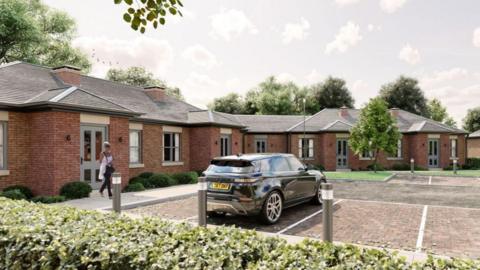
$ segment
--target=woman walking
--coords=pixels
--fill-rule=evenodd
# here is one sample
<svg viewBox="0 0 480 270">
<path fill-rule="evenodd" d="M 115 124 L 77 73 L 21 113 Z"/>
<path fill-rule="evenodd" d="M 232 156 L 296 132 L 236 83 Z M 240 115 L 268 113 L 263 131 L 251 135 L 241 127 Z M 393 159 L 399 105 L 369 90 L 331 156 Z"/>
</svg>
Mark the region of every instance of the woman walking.
<svg viewBox="0 0 480 270">
<path fill-rule="evenodd" d="M 103 192 L 106 187 L 107 189 L 109 198 L 111 199 L 112 197 L 111 184 L 111 179 L 112 175 L 115 170 L 113 166 L 113 156 L 111 153 L 111 148 L 109 142 L 104 142 L 103 146 L 104 150 L 101 154 L 99 161 L 100 161 L 99 179 L 103 180 L 102 186 L 101 187 L 99 191 L 102 197 L 103 197 Z"/>
</svg>

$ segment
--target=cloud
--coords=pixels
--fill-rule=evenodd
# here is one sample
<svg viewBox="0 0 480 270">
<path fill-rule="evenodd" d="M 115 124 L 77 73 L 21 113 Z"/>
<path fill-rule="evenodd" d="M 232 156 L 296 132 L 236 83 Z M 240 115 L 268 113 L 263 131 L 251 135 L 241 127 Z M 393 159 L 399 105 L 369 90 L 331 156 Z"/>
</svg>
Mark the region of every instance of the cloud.
<svg viewBox="0 0 480 270">
<path fill-rule="evenodd" d="M 222 9 L 220 12 L 210 17 L 212 30 L 211 29 L 210 35 L 215 38 L 219 38 L 220 37 L 228 41 L 239 36 L 245 32 L 252 34 L 257 34 L 258 32 L 256 27 L 243 12 L 238 10 L 232 9 L 228 10 Z"/>
<path fill-rule="evenodd" d="M 144 66 L 148 71 L 152 72 L 158 76 L 165 76 L 174 59 L 174 52 L 173 48 L 168 41 L 154 39 L 142 36 L 132 40 L 109 39 L 102 37 L 82 37 L 78 38 L 73 41 L 73 46 L 79 48 L 89 56 L 92 63 L 91 75 L 104 78 L 107 71 L 111 68 L 127 68 L 133 66 Z"/>
<path fill-rule="evenodd" d="M 282 34 L 283 38 L 283 43 L 287 44 L 293 41 L 294 40 L 304 40 L 308 35 L 308 29 L 310 28 L 310 24 L 309 23 L 306 19 L 302 17 L 299 23 L 287 23 Z"/>
<path fill-rule="evenodd" d="M 382 27 L 381 25 L 368 24 L 367 28 L 369 32 L 378 31 L 379 31 L 383 28 Z"/>
<path fill-rule="evenodd" d="M 310 84 L 312 84 L 320 82 L 325 77 L 322 73 L 315 69 L 313 69 L 309 74 L 305 76 L 306 81 Z"/>
<path fill-rule="evenodd" d="M 363 38 L 360 34 L 360 26 L 351 21 L 348 21 L 347 24 L 341 27 L 336 35 L 334 40 L 326 45 L 325 54 L 329 54 L 336 50 L 337 52 L 342 53 L 346 52 L 349 48 L 355 46 Z"/>
<path fill-rule="evenodd" d="M 281 73 L 276 76 L 277 81 L 283 83 L 294 82 L 298 79 L 295 76 L 289 73 Z"/>
<path fill-rule="evenodd" d="M 462 120 L 465 116 L 468 109 L 476 107 L 480 104 L 480 82 L 480 77 L 477 72 L 473 72 L 461 67 L 455 67 L 450 69 L 432 72 L 421 76 L 419 80 L 420 87 L 424 90 L 427 98 L 436 98 L 440 100 L 447 109 L 448 113 L 453 117 L 461 127 Z"/>
<path fill-rule="evenodd" d="M 480 27 L 479 27 L 475 29 L 473 33 L 473 37 L 472 42 L 473 40 L 473 45 L 480 48 Z"/>
<path fill-rule="evenodd" d="M 226 80 L 225 85 L 227 89 L 228 90 L 230 91 L 231 90 L 236 92 L 240 90 L 241 89 L 235 89 L 239 87 L 240 87 L 240 81 L 237 77 Z"/>
<path fill-rule="evenodd" d="M 419 63 L 421 58 L 419 50 L 414 48 L 409 44 L 406 44 L 400 51 L 398 55 L 398 57 L 399 59 L 404 61 L 411 65 L 415 65 L 415 64 Z"/>
<path fill-rule="evenodd" d="M 363 107 L 370 99 L 378 94 L 378 90 L 369 86 L 365 81 L 361 80 L 355 80 L 349 87 L 351 90 L 352 94 L 355 99 L 356 107 Z"/>
<path fill-rule="evenodd" d="M 192 46 L 191 46 L 184 50 L 183 54 L 182 52 L 182 57 L 187 60 L 191 61 L 196 65 L 210 69 L 215 66 L 219 65 L 219 63 L 215 55 L 208 50 L 204 47 L 201 45 L 197 44 Z"/>
<path fill-rule="evenodd" d="M 359 2 L 361 0 L 335 0 L 335 3 L 339 6 L 343 7 L 344 6 L 351 5 Z"/>
<path fill-rule="evenodd" d="M 389 13 L 393 13 L 395 12 L 403 6 L 406 2 L 406 0 L 380 0 L 380 6 L 383 11 Z"/>
</svg>

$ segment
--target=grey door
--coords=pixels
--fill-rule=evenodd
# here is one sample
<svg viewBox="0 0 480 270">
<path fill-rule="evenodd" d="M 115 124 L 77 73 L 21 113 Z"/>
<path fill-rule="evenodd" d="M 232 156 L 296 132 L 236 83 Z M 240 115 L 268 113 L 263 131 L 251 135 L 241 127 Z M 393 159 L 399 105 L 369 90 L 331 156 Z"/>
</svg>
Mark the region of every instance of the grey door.
<svg viewBox="0 0 480 270">
<path fill-rule="evenodd" d="M 106 137 L 106 126 L 81 126 L 80 143 L 80 180 L 89 183 L 94 189 L 98 189 L 100 186 L 102 181 L 98 177 L 100 165 L 98 160 L 102 151 L 103 142 L 105 141 Z"/>
<path fill-rule="evenodd" d="M 437 139 L 429 139 L 428 142 L 428 167 L 431 168 L 438 168 L 439 166 L 439 140 Z"/>
<path fill-rule="evenodd" d="M 337 164 L 336 165 L 337 169 L 347 169 L 348 167 L 348 140 L 346 139 L 337 139 L 336 146 L 336 160 Z"/>
</svg>

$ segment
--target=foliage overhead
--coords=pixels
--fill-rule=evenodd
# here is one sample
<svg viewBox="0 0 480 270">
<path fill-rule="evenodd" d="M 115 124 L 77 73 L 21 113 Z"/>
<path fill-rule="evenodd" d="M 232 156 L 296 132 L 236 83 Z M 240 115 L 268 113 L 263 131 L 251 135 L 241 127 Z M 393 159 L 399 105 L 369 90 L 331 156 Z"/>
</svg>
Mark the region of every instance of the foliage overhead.
<svg viewBox="0 0 480 270">
<path fill-rule="evenodd" d="M 225 96 L 219 98 L 215 98 L 212 103 L 208 105 L 209 109 L 210 109 L 221 112 L 235 114 L 243 114 L 245 109 L 245 105 L 243 100 L 241 96 L 236 93 L 230 93 Z"/>
<path fill-rule="evenodd" d="M 184 6 L 180 0 L 131 0 L 114 0 L 115 5 L 116 4 L 126 3 L 127 7 L 126 11 L 123 15 L 123 20 L 130 25 L 133 30 L 145 33 L 147 25 L 152 25 L 156 29 L 160 25 L 164 25 L 166 22 L 166 17 L 170 15 L 173 16 L 183 16 L 181 9 Z"/>
<path fill-rule="evenodd" d="M 479 260 L 434 258 L 430 255 L 426 261 L 411 264 L 403 257 L 385 250 L 362 248 L 352 245 L 335 245 L 324 242 L 309 240 L 296 244 L 289 244 L 283 239 L 276 237 L 265 237 L 252 230 L 241 230 L 237 228 L 220 226 L 215 228 L 194 227 L 187 223 L 174 223 L 154 218 L 133 219 L 127 216 L 112 213 L 106 214 L 95 211 L 82 210 L 66 206 L 50 206 L 0 198 L 0 269 L 187 269 L 384 269 L 478 269 L 480 264 Z"/>
<path fill-rule="evenodd" d="M 420 88 L 416 79 L 404 76 L 400 76 L 398 79 L 391 83 L 382 86 L 380 92 L 380 97 L 386 101 L 389 108 L 397 108 L 402 109 L 409 112 L 427 117 L 429 116 L 428 113 L 427 100 L 424 95 L 424 92 Z"/>
<path fill-rule="evenodd" d="M 470 132 L 474 132 L 478 130 L 480 130 L 480 107 L 475 107 L 477 108 L 469 109 L 466 116 L 463 121 L 464 121 L 464 123 L 463 128 L 468 131 Z"/>
<path fill-rule="evenodd" d="M 319 109 L 330 108 L 339 108 L 345 106 L 349 108 L 354 108 L 354 100 L 352 97 L 350 92 L 346 86 L 346 81 L 340 78 L 335 78 L 330 76 L 322 83 L 316 84 L 311 86 L 312 90 L 315 94 L 315 97 L 318 103 Z"/>
<path fill-rule="evenodd" d="M 166 83 L 162 80 L 154 77 L 153 73 L 148 71 L 143 67 L 132 66 L 126 69 L 114 68 L 109 69 L 106 75 L 106 79 L 112 81 L 126 84 L 139 87 L 158 86 L 165 86 L 166 88 L 166 94 L 177 99 L 184 100 L 181 90 L 177 87 L 172 87 L 166 86 Z"/>
<path fill-rule="evenodd" d="M 434 98 L 435 99 L 430 100 L 427 105 L 429 117 L 434 120 L 445 124 L 452 127 L 456 127 L 456 123 L 453 119 L 453 118 L 448 115 L 447 110 L 438 99 Z"/>
<path fill-rule="evenodd" d="M 367 152 L 373 153 L 375 171 L 376 171 L 378 154 L 381 151 L 391 154 L 395 154 L 397 150 L 397 145 L 401 135 L 396 125 L 395 120 L 390 113 L 384 100 L 380 98 L 374 98 L 361 110 L 359 119 L 357 124 L 352 128 L 349 143 L 356 154 Z"/>
<path fill-rule="evenodd" d="M 78 49 L 72 47 L 71 42 L 76 32 L 76 27 L 75 22 L 69 15 L 64 12 L 58 11 L 43 4 L 38 0 L 0 0 L 0 63 L 4 63 L 18 60 L 53 67 L 67 64 L 79 67 L 83 72 L 87 73 L 91 66 L 86 55 Z"/>
</svg>

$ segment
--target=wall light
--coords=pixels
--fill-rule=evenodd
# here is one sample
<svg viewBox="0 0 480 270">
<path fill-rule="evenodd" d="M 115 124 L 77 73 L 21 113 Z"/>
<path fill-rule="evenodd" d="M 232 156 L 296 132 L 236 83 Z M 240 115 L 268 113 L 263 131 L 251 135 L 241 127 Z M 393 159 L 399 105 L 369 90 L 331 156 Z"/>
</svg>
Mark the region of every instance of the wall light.
<svg viewBox="0 0 480 270">
<path fill-rule="evenodd" d="M 67 140 L 65 141 L 71 141 L 71 135 L 67 134 L 69 135 L 66 135 L 65 139 Z"/>
<path fill-rule="evenodd" d="M 121 144 L 123 141 L 123 137 L 119 137 L 118 140 Z"/>
</svg>

